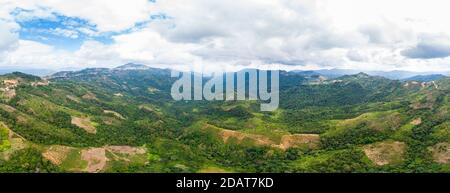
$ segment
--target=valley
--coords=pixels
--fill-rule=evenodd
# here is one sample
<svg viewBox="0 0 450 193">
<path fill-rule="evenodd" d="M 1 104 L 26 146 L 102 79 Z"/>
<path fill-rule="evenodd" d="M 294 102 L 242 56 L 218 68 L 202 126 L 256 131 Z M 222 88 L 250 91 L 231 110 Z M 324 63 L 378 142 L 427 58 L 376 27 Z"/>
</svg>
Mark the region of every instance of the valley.
<svg viewBox="0 0 450 193">
<path fill-rule="evenodd" d="M 444 77 L 427 82 L 416 80 L 397 81 L 362 73 L 335 77 L 319 76 L 293 72 L 280 72 L 280 108 L 272 112 L 261 112 L 259 101 L 174 101 L 170 94 L 171 85 L 178 79 L 171 78 L 169 70 L 126 65 L 114 69 L 101 68 L 59 73 L 43 78 L 21 73 L 12 73 L 0 76 L 0 172 L 85 172 L 89 173 L 106 172 L 154 173 L 205 172 L 278 172 L 284 173 L 325 172 L 450 172 L 450 78 Z"/>
</svg>

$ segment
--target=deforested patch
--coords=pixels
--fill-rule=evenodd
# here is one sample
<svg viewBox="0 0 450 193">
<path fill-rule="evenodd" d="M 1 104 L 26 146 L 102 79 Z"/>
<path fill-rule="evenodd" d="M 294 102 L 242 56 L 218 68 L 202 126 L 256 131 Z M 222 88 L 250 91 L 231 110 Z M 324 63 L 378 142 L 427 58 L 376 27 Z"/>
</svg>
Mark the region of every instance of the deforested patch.
<svg viewBox="0 0 450 193">
<path fill-rule="evenodd" d="M 81 159 L 87 162 L 87 166 L 84 170 L 85 172 L 94 173 L 101 172 L 104 168 L 105 167 L 108 160 L 106 156 L 106 153 L 105 148 L 89 148 L 91 149 L 83 150 L 81 152 Z"/>
<path fill-rule="evenodd" d="M 279 143 L 274 141 L 268 137 L 263 135 L 253 134 L 236 131 L 228 130 L 221 130 L 219 133 L 220 136 L 224 142 L 224 143 L 228 143 L 232 141 L 238 143 L 238 144 L 242 143 L 247 140 L 252 142 L 254 144 L 260 146 L 267 146 L 284 150 L 291 148 L 304 147 L 310 149 L 315 149 L 319 148 L 320 144 L 320 139 L 319 135 L 313 134 L 300 134 L 286 135 L 282 136 Z"/>
<path fill-rule="evenodd" d="M 67 157 L 67 156 L 73 148 L 65 146 L 53 145 L 55 146 L 51 146 L 42 154 L 44 158 L 45 158 L 51 162 L 56 165 L 60 165 Z"/>
<path fill-rule="evenodd" d="M 141 147 L 122 146 L 121 146 L 107 146 L 106 149 L 107 150 L 114 153 L 125 154 L 130 155 L 145 154 L 146 152 L 145 148 Z"/>
<path fill-rule="evenodd" d="M 257 145 L 268 146 L 275 144 L 271 139 L 267 137 L 262 135 L 250 134 L 236 131 L 228 130 L 224 130 L 220 132 L 220 135 L 225 143 L 229 142 L 230 139 L 236 139 L 238 143 L 242 143 L 245 140 L 249 140 L 253 142 Z"/>
<path fill-rule="evenodd" d="M 17 111 L 15 108 L 8 105 L 2 104 L 0 104 L 0 108 L 9 113 L 13 113 L 13 112 Z"/>
<path fill-rule="evenodd" d="M 123 120 L 126 119 L 126 118 L 119 113 L 118 113 L 114 111 L 108 110 L 104 110 L 104 113 L 107 114 L 111 114 L 118 118 Z"/>
<path fill-rule="evenodd" d="M 439 143 L 434 146 L 429 148 L 433 156 L 434 161 L 438 163 L 446 164 L 450 164 L 450 144 L 448 143 Z"/>
<path fill-rule="evenodd" d="M 91 92 L 89 92 L 85 94 L 82 96 L 83 99 L 88 100 L 98 100 L 95 94 Z"/>
<path fill-rule="evenodd" d="M 411 121 L 411 124 L 417 126 L 421 124 L 422 124 L 422 119 L 420 118 L 416 118 L 418 119 L 413 119 L 415 120 Z"/>
<path fill-rule="evenodd" d="M 72 101 L 77 103 L 81 103 L 80 99 L 76 97 L 71 95 L 67 95 L 66 98 Z"/>
<path fill-rule="evenodd" d="M 392 141 L 394 142 L 382 142 L 365 146 L 363 149 L 367 157 L 378 166 L 382 166 L 384 165 L 400 163 L 403 159 L 406 147 L 406 144 L 402 142 Z"/>
<path fill-rule="evenodd" d="M 84 118 L 76 117 L 72 117 L 71 124 L 72 124 L 78 127 L 83 129 L 87 132 L 92 134 L 96 134 L 96 128 L 90 120 L 90 118 Z"/>
<path fill-rule="evenodd" d="M 292 135 L 286 135 L 281 138 L 281 141 L 279 145 L 274 146 L 284 150 L 295 147 L 305 147 L 309 149 L 316 149 L 319 147 L 320 143 L 320 136 L 316 134 L 296 134 Z"/>
</svg>

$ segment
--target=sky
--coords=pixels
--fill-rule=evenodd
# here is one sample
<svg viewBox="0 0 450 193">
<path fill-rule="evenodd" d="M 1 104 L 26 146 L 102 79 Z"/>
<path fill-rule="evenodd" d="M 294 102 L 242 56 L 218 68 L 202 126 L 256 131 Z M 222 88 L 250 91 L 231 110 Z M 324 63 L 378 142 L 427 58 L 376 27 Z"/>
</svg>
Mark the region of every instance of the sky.
<svg viewBox="0 0 450 193">
<path fill-rule="evenodd" d="M 257 0 L 229 1 L 225 0 L 0 0 L 0 68 L 41 68 L 58 70 L 100 67 L 114 67 L 127 63 L 138 63 L 154 67 L 183 69 L 201 66 L 208 69 L 271 68 L 275 67 L 286 70 L 347 69 L 388 71 L 392 70 L 425 71 L 450 71 L 450 22 L 447 21 L 450 16 L 450 1 L 446 0 Z"/>
</svg>

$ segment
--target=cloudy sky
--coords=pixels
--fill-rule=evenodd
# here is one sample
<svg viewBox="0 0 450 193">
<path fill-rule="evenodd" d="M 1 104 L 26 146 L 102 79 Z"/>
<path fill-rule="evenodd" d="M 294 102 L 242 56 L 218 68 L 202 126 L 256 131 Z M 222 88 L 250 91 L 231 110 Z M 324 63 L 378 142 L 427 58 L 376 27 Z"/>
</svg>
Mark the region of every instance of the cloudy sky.
<svg viewBox="0 0 450 193">
<path fill-rule="evenodd" d="M 219 66 L 238 67 L 260 67 L 277 65 L 285 69 L 308 69 L 335 68 L 371 70 L 450 71 L 450 65 L 450 15 L 450 2 L 446 0 L 259 0 L 242 0 L 238 1 L 220 0 L 0 0 L 0 67 L 42 68 L 61 69 L 96 67 L 113 67 L 129 62 L 140 63 L 157 67 L 170 67 L 179 68 L 198 65 L 214 68 Z"/>
</svg>

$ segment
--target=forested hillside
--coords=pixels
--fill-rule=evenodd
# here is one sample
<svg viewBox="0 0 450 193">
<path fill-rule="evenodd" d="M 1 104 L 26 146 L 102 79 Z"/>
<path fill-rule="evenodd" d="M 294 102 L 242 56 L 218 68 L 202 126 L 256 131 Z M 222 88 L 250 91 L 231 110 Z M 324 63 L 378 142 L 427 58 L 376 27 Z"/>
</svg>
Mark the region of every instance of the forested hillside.
<svg viewBox="0 0 450 193">
<path fill-rule="evenodd" d="M 334 78 L 329 78 L 315 74 L 304 74 L 292 72 L 282 72 L 280 79 L 280 108 L 273 112 L 261 112 L 257 101 L 215 102 L 202 101 L 176 102 L 170 97 L 170 89 L 175 79 L 170 77 L 170 71 L 135 65 L 130 65 L 112 69 L 90 69 L 74 72 L 59 72 L 50 77 L 42 78 L 20 73 L 14 73 L 0 76 L 0 172 L 450 172 L 450 79 L 445 77 L 429 82 L 391 80 L 362 73 Z"/>
</svg>

